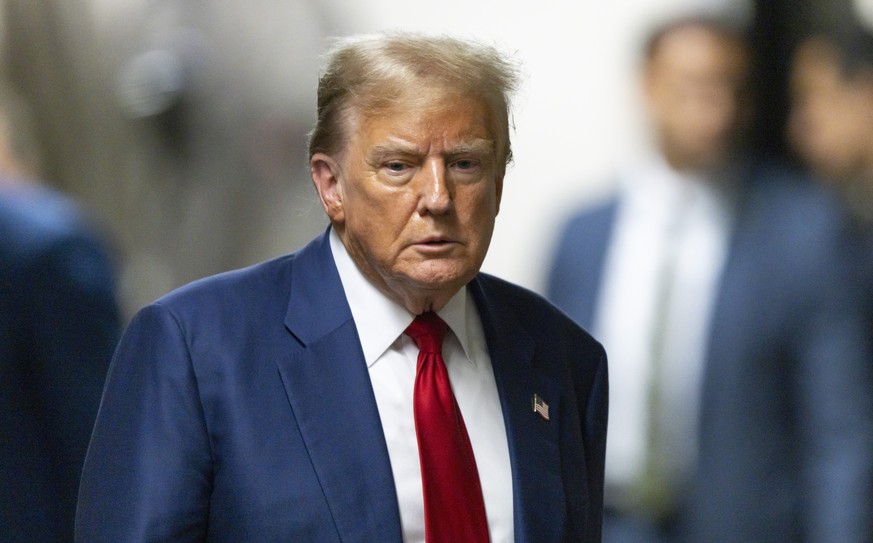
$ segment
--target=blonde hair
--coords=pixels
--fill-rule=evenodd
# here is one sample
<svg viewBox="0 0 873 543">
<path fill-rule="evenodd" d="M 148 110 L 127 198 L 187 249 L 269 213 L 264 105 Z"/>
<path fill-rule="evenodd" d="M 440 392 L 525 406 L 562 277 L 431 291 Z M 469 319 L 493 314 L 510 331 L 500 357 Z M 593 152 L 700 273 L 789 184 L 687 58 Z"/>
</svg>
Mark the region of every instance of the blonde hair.
<svg viewBox="0 0 873 543">
<path fill-rule="evenodd" d="M 336 156 L 341 153 L 348 141 L 352 114 L 359 114 L 368 117 L 388 108 L 405 92 L 424 82 L 434 83 L 448 93 L 456 93 L 482 101 L 491 112 L 496 158 L 502 169 L 511 161 L 512 155 L 509 133 L 509 107 L 511 96 L 518 84 L 518 71 L 515 65 L 493 47 L 444 36 L 437 37 L 406 33 L 356 36 L 340 39 L 326 55 L 326 66 L 319 79 L 317 95 L 317 120 L 309 140 L 309 156 L 320 153 Z"/>
</svg>

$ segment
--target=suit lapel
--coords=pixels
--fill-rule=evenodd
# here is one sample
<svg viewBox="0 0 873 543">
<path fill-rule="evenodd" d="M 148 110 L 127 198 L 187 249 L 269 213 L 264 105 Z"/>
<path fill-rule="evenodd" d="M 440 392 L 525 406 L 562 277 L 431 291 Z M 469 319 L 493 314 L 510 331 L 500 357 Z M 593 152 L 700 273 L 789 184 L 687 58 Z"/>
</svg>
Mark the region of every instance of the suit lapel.
<svg viewBox="0 0 873 543">
<path fill-rule="evenodd" d="M 494 300 L 490 300 L 481 280 L 477 279 L 469 285 L 482 320 L 503 411 L 512 468 L 516 541 L 557 541 L 561 538 L 566 508 L 562 483 L 559 445 L 560 409 L 558 389 L 553 378 L 534 367 L 536 342 L 514 317 L 512 312 L 498 307 Z M 533 411 L 532 402 L 535 393 L 549 405 L 549 421 Z"/>
<path fill-rule="evenodd" d="M 328 238 L 326 234 L 299 253 L 293 264 L 291 297 L 285 324 L 301 345 L 278 364 L 290 404 L 342 541 L 401 541 L 399 512 L 389 457 L 373 392 L 357 333 L 329 248 Z"/>
</svg>

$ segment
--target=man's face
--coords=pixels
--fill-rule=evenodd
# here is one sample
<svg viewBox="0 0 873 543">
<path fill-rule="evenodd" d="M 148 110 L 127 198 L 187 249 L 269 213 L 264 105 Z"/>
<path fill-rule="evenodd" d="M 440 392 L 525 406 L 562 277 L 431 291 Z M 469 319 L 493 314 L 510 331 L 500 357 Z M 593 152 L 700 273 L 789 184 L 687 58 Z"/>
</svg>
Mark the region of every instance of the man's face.
<svg viewBox="0 0 873 543">
<path fill-rule="evenodd" d="M 800 46 L 793 60 L 791 79 L 792 102 L 788 128 L 789 141 L 793 149 L 807 165 L 828 181 L 839 182 L 850 180 L 866 167 L 864 160 L 869 151 L 873 130 L 873 85 L 863 77 L 852 78 L 842 73 L 838 53 L 825 42 L 813 39 Z"/>
<path fill-rule="evenodd" d="M 313 157 L 313 176 L 333 224 L 357 265 L 368 279 L 384 292 L 416 313 L 428 309 L 437 309 L 476 275 L 484 259 L 490 242 L 501 196 L 503 168 L 498 167 L 488 111 L 481 103 L 467 98 L 416 89 L 387 110 L 370 118 L 360 118 L 352 122 L 351 136 L 342 156 L 333 158 L 317 155 Z M 320 185 L 318 176 L 333 160 L 335 184 Z"/>
<path fill-rule="evenodd" d="M 664 38 L 646 68 L 645 83 L 647 105 L 662 152 L 673 167 L 682 170 L 705 170 L 719 165 L 729 152 L 743 113 L 743 94 L 747 65 L 746 53 L 739 43 L 701 27 L 689 27 L 675 30 Z"/>
</svg>

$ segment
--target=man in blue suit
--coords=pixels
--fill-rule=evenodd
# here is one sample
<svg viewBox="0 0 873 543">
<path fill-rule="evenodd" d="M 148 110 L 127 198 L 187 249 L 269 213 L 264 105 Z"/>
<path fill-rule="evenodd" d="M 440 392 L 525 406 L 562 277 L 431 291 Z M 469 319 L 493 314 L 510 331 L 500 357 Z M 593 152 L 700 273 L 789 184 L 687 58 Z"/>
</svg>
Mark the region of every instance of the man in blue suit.
<svg viewBox="0 0 873 543">
<path fill-rule="evenodd" d="M 0 492 L 0 541 L 11 543 L 65 543 L 72 540 L 79 478 L 110 360 L 121 331 L 111 255 L 100 231 L 73 200 L 34 181 L 33 145 L 25 135 L 29 130 L 18 97 L 0 88 Z"/>
<path fill-rule="evenodd" d="M 873 417 L 870 350 L 859 290 L 853 290 L 842 211 L 832 197 L 781 169 L 738 159 L 737 139 L 743 116 L 743 90 L 748 58 L 741 34 L 718 20 L 691 18 L 670 22 L 653 35 L 647 48 L 642 82 L 659 154 L 621 178 L 617 195 L 572 217 L 560 236 L 549 277 L 548 296 L 583 326 L 589 327 L 610 353 L 611 406 L 606 475 L 604 541 L 641 543 L 651 541 L 713 542 L 868 541 L 873 497 Z"/>
<path fill-rule="evenodd" d="M 84 470 L 77 519 L 77 542 L 198 541 L 220 542 L 339 541 L 596 541 L 600 539 L 607 399 L 605 352 L 588 334 L 539 296 L 478 271 L 490 241 L 509 157 L 508 96 L 515 83 L 515 68 L 493 49 L 453 39 L 399 34 L 343 40 L 331 53 L 318 89 L 318 121 L 310 140 L 311 176 L 332 227 L 293 255 L 190 284 L 145 308 L 134 318 L 116 351 Z M 430 451 L 417 445 L 430 426 L 419 426 L 419 351 L 406 328 L 436 314 L 449 327 L 441 350 L 457 407 L 455 431 L 468 437 L 480 483 L 471 487 L 484 505 L 484 517 L 453 497 L 477 475 L 471 472 L 445 491 L 450 517 L 422 493 L 441 484 L 424 467 Z M 468 521 L 485 527 L 484 536 L 453 536 L 448 527 Z"/>
</svg>

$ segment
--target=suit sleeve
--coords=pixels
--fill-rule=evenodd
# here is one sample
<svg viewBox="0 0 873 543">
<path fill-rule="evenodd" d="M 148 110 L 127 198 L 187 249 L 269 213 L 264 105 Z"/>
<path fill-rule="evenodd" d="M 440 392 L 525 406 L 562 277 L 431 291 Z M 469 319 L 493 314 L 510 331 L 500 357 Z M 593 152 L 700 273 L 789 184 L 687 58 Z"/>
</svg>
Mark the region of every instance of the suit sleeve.
<svg viewBox="0 0 873 543">
<path fill-rule="evenodd" d="M 186 336 L 173 314 L 157 303 L 146 308 L 135 317 L 125 333 L 113 359 L 82 476 L 76 522 L 76 539 L 77 543 L 166 541 L 181 542 L 206 541 L 206 535 L 212 474 L 211 449 Z"/>
</svg>

